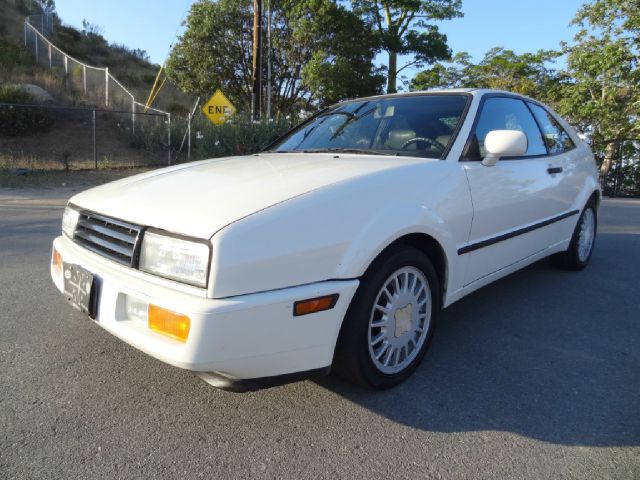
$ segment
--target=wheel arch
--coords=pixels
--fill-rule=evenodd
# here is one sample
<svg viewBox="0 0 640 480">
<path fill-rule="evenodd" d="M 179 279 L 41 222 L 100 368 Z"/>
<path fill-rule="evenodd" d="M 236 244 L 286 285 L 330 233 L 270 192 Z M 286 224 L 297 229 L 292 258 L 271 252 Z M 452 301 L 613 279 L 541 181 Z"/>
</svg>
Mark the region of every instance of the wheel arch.
<svg viewBox="0 0 640 480">
<path fill-rule="evenodd" d="M 397 238 L 391 242 L 378 253 L 369 264 L 366 271 L 382 256 L 390 249 L 400 245 L 409 246 L 415 248 L 425 254 L 431 262 L 436 272 L 439 282 L 441 306 L 445 304 L 445 300 L 449 275 L 449 268 L 446 254 L 444 249 L 440 243 L 432 236 L 423 232 L 415 232 L 411 233 L 407 233 Z"/>
</svg>

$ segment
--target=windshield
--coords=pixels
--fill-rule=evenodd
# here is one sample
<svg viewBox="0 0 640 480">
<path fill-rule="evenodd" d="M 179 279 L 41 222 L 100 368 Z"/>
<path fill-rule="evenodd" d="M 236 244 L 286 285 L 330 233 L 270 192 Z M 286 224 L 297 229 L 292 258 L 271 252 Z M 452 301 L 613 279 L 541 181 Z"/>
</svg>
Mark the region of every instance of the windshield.
<svg viewBox="0 0 640 480">
<path fill-rule="evenodd" d="M 461 121 L 467 100 L 467 96 L 458 94 L 444 95 L 430 95 L 401 96 L 362 100 L 337 105 L 318 115 L 308 122 L 301 125 L 271 147 L 269 151 L 282 152 L 346 152 L 388 155 L 410 155 L 431 158 L 441 158 L 447 150 Z"/>
</svg>

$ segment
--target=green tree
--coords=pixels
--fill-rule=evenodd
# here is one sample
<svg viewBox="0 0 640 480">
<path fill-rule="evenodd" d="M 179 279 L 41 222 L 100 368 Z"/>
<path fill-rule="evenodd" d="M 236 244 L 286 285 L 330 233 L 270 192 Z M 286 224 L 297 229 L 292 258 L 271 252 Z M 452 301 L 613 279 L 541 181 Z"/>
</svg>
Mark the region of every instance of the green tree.
<svg viewBox="0 0 640 480">
<path fill-rule="evenodd" d="M 399 73 L 410 66 L 419 66 L 450 58 L 451 52 L 447 44 L 447 39 L 432 22 L 462 16 L 461 8 L 461 0 L 352 0 L 354 11 L 362 15 L 369 23 L 377 35 L 380 48 L 388 54 L 388 62 L 387 93 L 396 92 L 397 77 Z M 399 55 L 413 55 L 413 60 L 402 66 L 397 65 Z"/>
<path fill-rule="evenodd" d="M 365 22 L 358 16 L 336 2 L 317 0 L 298 1 L 292 0 L 289 9 L 289 22 L 293 27 L 295 44 L 300 45 L 309 45 L 308 59 L 302 68 L 301 75 L 302 85 L 311 92 L 311 97 L 317 99 L 320 106 L 325 106 L 347 98 L 359 97 L 381 93 L 385 78 L 380 68 L 375 68 L 373 62 L 377 46 L 376 39 Z"/>
<path fill-rule="evenodd" d="M 573 45 L 564 45 L 567 56 L 568 75 L 574 80 L 565 87 L 562 98 L 558 105 L 558 110 L 590 134 L 593 149 L 601 163 L 601 177 L 606 177 L 619 151 L 618 146 L 625 139 L 640 139 L 640 72 L 638 68 L 640 43 L 640 2 L 636 0 L 596 0 L 581 6 L 572 23 L 583 28 L 575 36 Z"/>
<path fill-rule="evenodd" d="M 248 110 L 250 106 L 252 21 L 250 10 L 251 1 L 221 0 L 217 2 L 200 0 L 192 5 L 186 21 L 186 30 L 174 46 L 167 61 L 167 75 L 178 87 L 187 92 L 207 96 L 219 87 L 239 109 Z"/>
<path fill-rule="evenodd" d="M 470 56 L 465 52 L 461 52 L 455 55 L 448 66 L 438 63 L 431 68 L 418 73 L 411 82 L 411 89 L 418 90 L 433 88 L 486 88 L 510 91 L 530 96 L 546 102 L 554 102 L 559 96 L 560 87 L 565 81 L 564 75 L 549 66 L 561 53 L 556 51 L 548 50 L 541 50 L 535 53 L 526 53 L 519 55 L 512 51 L 498 47 L 490 50 L 478 64 L 473 63 Z"/>
<path fill-rule="evenodd" d="M 316 102 L 321 105 L 349 97 L 378 93 L 383 79 L 373 66 L 376 42 L 366 24 L 356 15 L 334 0 L 272 0 L 272 101 L 277 112 L 288 113 Z M 173 49 L 167 64 L 167 72 L 172 81 L 187 92 L 207 95 L 220 87 L 241 110 L 249 110 L 251 93 L 252 17 L 250 0 L 199 0 L 192 7 L 186 22 L 186 30 Z"/>
</svg>

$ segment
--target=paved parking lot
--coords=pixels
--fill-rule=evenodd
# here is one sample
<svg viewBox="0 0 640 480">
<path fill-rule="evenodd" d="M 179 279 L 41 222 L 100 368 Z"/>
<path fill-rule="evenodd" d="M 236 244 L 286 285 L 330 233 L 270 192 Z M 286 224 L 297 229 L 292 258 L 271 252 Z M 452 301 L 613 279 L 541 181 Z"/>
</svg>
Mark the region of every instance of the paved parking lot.
<svg viewBox="0 0 640 480">
<path fill-rule="evenodd" d="M 380 393 L 362 391 L 331 377 L 316 382 L 308 381 L 247 394 L 234 394 L 216 390 L 188 372 L 167 366 L 124 344 L 67 306 L 50 281 L 48 270 L 50 242 L 59 230 L 60 217 L 68 190 L 33 191 L 0 189 L 0 479 L 37 478 L 328 478 L 554 478 L 640 478 L 640 201 L 606 199 L 601 210 L 601 226 L 591 266 L 582 273 L 559 272 L 543 261 L 470 295 L 444 312 L 430 353 L 415 375 L 397 389 Z"/>
</svg>

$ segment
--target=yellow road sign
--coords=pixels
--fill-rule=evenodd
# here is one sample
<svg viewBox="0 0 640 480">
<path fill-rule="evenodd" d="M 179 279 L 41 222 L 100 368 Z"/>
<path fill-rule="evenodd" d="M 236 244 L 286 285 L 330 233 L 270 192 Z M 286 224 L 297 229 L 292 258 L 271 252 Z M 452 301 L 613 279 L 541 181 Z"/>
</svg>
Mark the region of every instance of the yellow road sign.
<svg viewBox="0 0 640 480">
<path fill-rule="evenodd" d="M 232 103 L 226 98 L 219 88 L 203 106 L 202 111 L 210 120 L 210 121 L 216 125 L 224 124 L 228 118 L 236 112 L 236 110 Z"/>
</svg>

